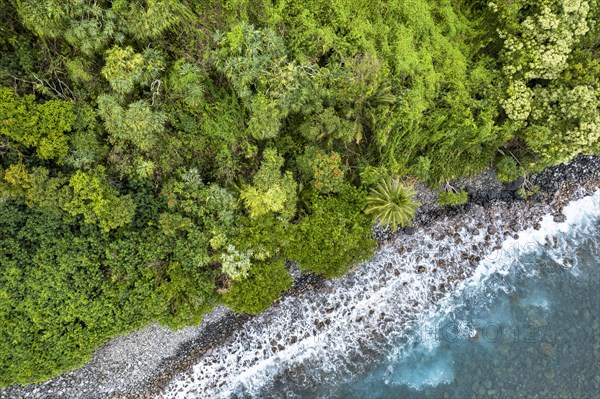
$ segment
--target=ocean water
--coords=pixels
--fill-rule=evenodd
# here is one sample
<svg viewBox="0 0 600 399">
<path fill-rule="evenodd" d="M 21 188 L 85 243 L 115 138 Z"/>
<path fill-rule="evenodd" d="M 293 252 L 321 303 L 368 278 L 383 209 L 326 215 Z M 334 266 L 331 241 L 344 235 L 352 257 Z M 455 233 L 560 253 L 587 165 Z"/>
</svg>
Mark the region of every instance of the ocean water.
<svg viewBox="0 0 600 399">
<path fill-rule="evenodd" d="M 595 219 L 584 229 L 577 228 L 558 234 L 558 249 L 541 247 L 510 260 L 500 260 L 509 263 L 508 267 L 489 276 L 484 287 L 460 293 L 435 314 L 421 319 L 420 327 L 414 330 L 415 339 L 410 346 L 402 348 L 395 356 L 375 361 L 372 370 L 354 378 L 351 382 L 316 390 L 311 397 L 352 398 L 476 398 L 487 397 L 520 398 L 600 398 L 600 227 Z"/>
<path fill-rule="evenodd" d="M 439 272 L 420 255 L 387 249 L 357 273 L 346 280 L 331 282 L 328 291 L 302 298 L 289 298 L 273 309 L 254 319 L 228 343 L 200 359 L 190 373 L 180 376 L 170 384 L 165 393 L 168 398 L 382 398 L 480 398 L 484 397 L 599 398 L 600 388 L 600 196 L 600 192 L 565 207 L 566 223 L 555 223 L 548 215 L 537 230 L 528 230 L 504 242 L 501 249 L 489 250 L 468 279 L 453 278 L 459 273 L 448 268 Z M 429 244 L 430 252 L 442 252 L 447 260 L 457 255 L 442 241 Z M 432 287 L 448 286 L 444 295 L 432 293 Z M 482 244 L 482 238 L 474 237 L 467 245 Z M 423 265 L 430 273 L 418 271 L 416 264 Z"/>
</svg>

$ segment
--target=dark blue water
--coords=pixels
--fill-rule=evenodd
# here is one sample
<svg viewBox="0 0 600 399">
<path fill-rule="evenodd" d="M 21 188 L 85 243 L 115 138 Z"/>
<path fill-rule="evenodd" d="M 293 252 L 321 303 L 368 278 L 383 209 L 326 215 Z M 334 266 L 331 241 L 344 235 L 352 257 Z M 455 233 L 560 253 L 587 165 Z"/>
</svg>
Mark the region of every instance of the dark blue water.
<svg viewBox="0 0 600 399">
<path fill-rule="evenodd" d="M 534 251 L 506 261 L 510 263 L 501 273 L 494 273 L 485 283 L 485 287 L 466 287 L 461 294 L 445 304 L 447 313 L 443 310 L 422 320 L 414 330 L 415 342 L 390 359 L 381 359 L 373 364 L 372 372 L 353 378 L 351 382 L 336 386 L 323 387 L 315 393 L 315 397 L 348 398 L 476 398 L 486 397 L 509 398 L 533 397 L 546 398 L 600 398 L 600 227 L 597 220 L 590 221 L 587 227 L 557 234 L 557 249 L 553 245 L 540 246 Z"/>
</svg>

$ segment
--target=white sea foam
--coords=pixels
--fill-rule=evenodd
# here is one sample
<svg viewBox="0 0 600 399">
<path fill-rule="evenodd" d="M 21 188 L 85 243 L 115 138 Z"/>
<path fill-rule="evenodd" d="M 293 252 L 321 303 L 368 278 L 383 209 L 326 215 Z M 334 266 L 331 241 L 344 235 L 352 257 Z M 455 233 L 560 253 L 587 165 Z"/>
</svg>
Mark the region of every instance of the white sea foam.
<svg viewBox="0 0 600 399">
<path fill-rule="evenodd" d="M 600 215 L 600 190 L 592 196 L 573 202 L 563 209 L 563 213 L 568 217 L 565 223 L 554 223 L 552 216 L 545 216 L 539 230 L 530 229 L 520 232 L 518 239 L 511 238 L 506 241 L 501 248 L 483 259 L 471 277 L 461 282 L 455 291 L 418 316 L 417 323 L 419 330 L 411 336 L 410 344 L 398 347 L 388 359 L 388 363 L 400 365 L 398 370 L 393 372 L 395 377 L 387 380 L 393 383 L 400 382 L 415 389 L 451 382 L 454 372 L 451 360 L 447 355 L 441 355 L 436 350 L 443 341 L 465 341 L 476 338 L 485 330 L 480 327 L 487 325 L 488 331 L 493 330 L 492 334 L 497 334 L 500 326 L 510 326 L 512 319 L 508 304 L 500 302 L 500 307 L 495 308 L 493 317 L 486 313 L 486 320 L 471 319 L 472 325 L 468 325 L 464 319 L 453 317 L 458 313 L 466 314 L 465 308 L 481 307 L 485 309 L 487 304 L 493 300 L 497 301 L 497 291 L 511 294 L 510 280 L 494 279 L 495 276 L 505 276 L 517 272 L 526 275 L 534 274 L 535 270 L 521 263 L 529 253 L 538 253 L 542 251 L 559 265 L 563 265 L 564 259 L 568 257 L 572 263 L 577 257 L 568 255 L 577 247 L 571 242 L 574 237 L 566 235 L 567 240 L 554 242 L 554 238 L 561 234 L 574 233 L 575 239 L 597 228 Z M 533 290 L 520 302 L 545 312 L 550 310 L 551 305 L 543 292 Z M 424 347 L 436 362 L 430 365 L 432 371 L 441 378 L 433 379 L 428 377 L 428 371 L 421 371 L 420 367 L 407 369 L 403 364 L 408 363 L 412 367 L 421 365 L 422 361 L 415 361 L 414 356 L 422 353 Z M 576 264 L 570 270 L 573 276 L 579 276 Z M 410 375 L 406 371 L 414 370 Z M 486 346 L 490 342 L 482 342 Z"/>
<path fill-rule="evenodd" d="M 302 296 L 285 298 L 276 306 L 251 320 L 228 341 L 200 359 L 190 372 L 177 376 L 166 389 L 164 398 L 226 398 L 237 392 L 249 397 L 256 397 L 267 388 L 292 381 L 297 386 L 333 383 L 366 371 L 370 359 L 385 357 L 398 360 L 410 355 L 411 337 L 420 336 L 419 350 L 426 354 L 439 344 L 438 326 L 461 304 L 455 300 L 459 295 L 463 304 L 483 293 L 482 287 L 516 268 L 527 271 L 527 265 L 515 265 L 515 261 L 525 253 L 542 250 L 548 243 L 553 244 L 552 235 L 585 227 L 600 216 L 600 191 L 593 196 L 571 203 L 562 211 L 567 217 L 566 223 L 555 223 L 551 216 L 544 217 L 539 230 L 530 229 L 519 233 L 519 239 L 508 238 L 499 250 L 493 251 L 482 235 L 468 235 L 458 248 L 450 236 L 438 240 L 426 239 L 419 235 L 404 237 L 403 241 L 384 247 L 373 260 L 360 266 L 358 270 L 341 279 L 325 282 L 326 289 L 309 292 Z M 451 364 L 439 360 L 429 365 L 428 372 L 400 372 L 394 374 L 393 383 L 436 384 L 450 381 L 453 377 Z M 473 271 L 464 257 L 464 249 L 477 244 L 485 257 Z M 468 337 L 473 334 L 474 326 L 463 323 L 454 333 Z M 428 228 L 427 233 L 442 229 L 447 221 L 439 221 Z M 447 260 L 446 266 L 440 268 L 436 255 Z M 470 277 L 464 280 L 465 269 L 469 271 Z M 562 253 L 568 253 L 568 248 L 562 247 Z M 510 289 L 499 284 L 497 289 Z M 416 252 L 409 248 L 422 248 Z"/>
</svg>

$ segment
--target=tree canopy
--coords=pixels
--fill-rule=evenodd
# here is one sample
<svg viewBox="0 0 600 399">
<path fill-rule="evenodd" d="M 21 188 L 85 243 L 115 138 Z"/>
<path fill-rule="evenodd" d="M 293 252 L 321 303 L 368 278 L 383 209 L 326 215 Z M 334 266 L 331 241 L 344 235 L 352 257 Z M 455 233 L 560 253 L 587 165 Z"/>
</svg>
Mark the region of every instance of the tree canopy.
<svg viewBox="0 0 600 399">
<path fill-rule="evenodd" d="M 219 302 L 239 312 L 259 313 L 292 286 L 285 262 L 294 260 L 305 271 L 335 278 L 371 256 L 376 248 L 370 216 L 394 228 L 408 224 L 416 206 L 410 188 L 381 186 L 382 182 L 419 181 L 440 189 L 453 179 L 496 166 L 499 179 L 507 182 L 578 155 L 600 154 L 600 7 L 597 0 L 517 0 L 509 1 L 390 0 L 222 1 L 152 0 L 86 1 L 72 0 L 4 0 L 0 2 L 0 312 L 0 385 L 44 380 L 81 364 L 106 340 L 154 321 L 176 328 L 196 323 Z M 468 200 L 467 192 L 441 192 L 440 203 L 454 206 Z"/>
</svg>

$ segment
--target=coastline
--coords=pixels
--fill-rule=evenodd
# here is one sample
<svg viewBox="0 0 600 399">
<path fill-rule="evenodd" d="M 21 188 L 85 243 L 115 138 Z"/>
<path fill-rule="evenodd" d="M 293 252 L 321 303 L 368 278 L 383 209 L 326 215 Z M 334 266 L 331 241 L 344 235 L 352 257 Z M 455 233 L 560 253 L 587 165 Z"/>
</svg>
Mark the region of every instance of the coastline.
<svg viewBox="0 0 600 399">
<path fill-rule="evenodd" d="M 438 267 L 448 269 L 452 279 L 432 294 L 432 298 L 440 298 L 462 280 L 468 277 L 482 257 L 501 244 L 503 240 L 531 227 L 536 228 L 543 216 L 551 214 L 558 223 L 565 218 L 561 214 L 562 207 L 569 202 L 591 194 L 600 187 L 600 156 L 580 156 L 569 164 L 556 166 L 530 177 L 531 183 L 539 185 L 541 191 L 529 200 L 515 199 L 516 187 L 498 183 L 490 170 L 472 179 L 459 179 L 455 185 L 466 189 L 471 196 L 468 204 L 452 208 L 440 207 L 434 204 L 435 193 L 423 187 L 419 188 L 419 200 L 425 204 L 419 211 L 414 222 L 414 228 L 393 236 L 387 233 L 377 233 L 382 247 L 391 248 L 398 252 L 417 252 L 426 238 L 442 242 L 453 242 L 459 259 L 450 259 L 442 252 L 437 260 Z M 169 335 L 154 326 L 126 337 L 116 338 L 95 352 L 94 358 L 83 367 L 44 383 L 22 387 L 12 387 L 0 391 L 0 398 L 52 398 L 56 397 L 91 398 L 136 398 L 155 397 L 178 374 L 187 370 L 203 356 L 209 355 L 213 350 L 229 340 L 235 332 L 253 318 L 242 315 L 236 315 L 218 308 L 198 327 L 191 327 Z M 329 290 L 331 285 L 325 280 L 314 276 L 295 274 L 294 288 L 284 298 L 304 295 L 311 292 Z M 134 364 L 133 368 L 147 371 L 128 374 L 127 368 L 117 367 L 111 370 L 109 353 L 121 353 L 120 364 Z M 136 357 L 153 351 L 156 346 L 165 345 L 164 339 L 179 338 L 157 358 L 153 352 L 148 359 Z M 141 351 L 119 351 L 119 345 L 136 345 L 136 337 L 143 337 L 144 344 Z M 261 317 L 267 318 L 277 310 L 277 303 Z M 352 271 L 344 282 L 339 284 L 352 284 Z M 474 244 L 469 240 L 477 236 Z"/>
</svg>

